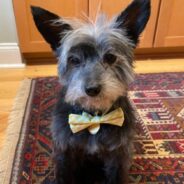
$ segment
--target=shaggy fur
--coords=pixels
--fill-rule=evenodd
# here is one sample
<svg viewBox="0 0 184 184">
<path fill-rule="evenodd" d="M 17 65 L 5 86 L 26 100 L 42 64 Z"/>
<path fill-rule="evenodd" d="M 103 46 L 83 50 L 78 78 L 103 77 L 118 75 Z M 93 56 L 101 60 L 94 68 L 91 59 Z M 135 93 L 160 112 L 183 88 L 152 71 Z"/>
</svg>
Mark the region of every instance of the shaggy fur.
<svg viewBox="0 0 184 184">
<path fill-rule="evenodd" d="M 81 114 L 83 110 L 80 106 L 72 106 L 65 103 L 63 99 L 64 92 L 59 98 L 56 108 L 55 115 L 53 127 L 53 135 L 55 146 L 54 156 L 56 165 L 56 176 L 59 180 L 59 183 L 64 183 L 71 184 L 75 183 L 80 184 L 92 184 L 96 183 L 113 184 L 118 184 L 127 183 L 128 169 L 130 165 L 131 152 L 130 148 L 131 146 L 133 125 L 135 120 L 132 108 L 128 101 L 127 97 L 120 97 L 117 101 L 113 106 L 112 109 L 116 109 L 117 107 L 121 107 L 124 109 L 125 117 L 125 122 L 124 126 L 120 128 L 112 125 L 102 125 L 100 131 L 95 135 L 90 135 L 87 129 L 76 134 L 72 134 L 68 124 L 68 115 L 71 113 Z"/>
<path fill-rule="evenodd" d="M 64 20 L 52 13 L 39 7 L 32 7 L 32 11 L 36 26 L 45 39 L 51 46 L 58 60 L 58 72 L 61 83 L 63 87 L 58 99 L 54 114 L 52 129 L 52 134 L 54 145 L 54 156 L 56 171 L 56 181 L 60 184 L 119 184 L 128 183 L 128 172 L 131 160 L 131 145 L 135 119 L 132 107 L 129 103 L 127 96 L 128 84 L 133 81 L 134 76 L 133 69 L 133 51 L 138 42 L 139 36 L 145 27 L 150 15 L 150 0 L 134 0 L 124 11 L 110 21 L 108 21 L 104 15 L 99 16 L 95 23 L 89 21 L 87 22 Z M 100 131 L 96 135 L 91 135 L 87 129 L 75 134 L 71 132 L 68 122 L 69 113 L 80 114 L 84 111 L 93 115 L 97 113 L 101 115 L 109 112 L 120 107 L 124 110 L 125 120 L 122 127 L 105 124 L 101 125 Z"/>
</svg>

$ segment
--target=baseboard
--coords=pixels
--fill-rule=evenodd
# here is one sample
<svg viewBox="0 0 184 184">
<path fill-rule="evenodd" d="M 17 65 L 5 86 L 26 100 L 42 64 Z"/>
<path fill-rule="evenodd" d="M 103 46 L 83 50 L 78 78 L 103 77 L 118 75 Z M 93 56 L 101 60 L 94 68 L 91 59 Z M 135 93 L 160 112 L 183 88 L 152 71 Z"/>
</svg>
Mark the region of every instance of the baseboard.
<svg viewBox="0 0 184 184">
<path fill-rule="evenodd" d="M 138 48 L 135 52 L 135 60 L 156 59 L 173 59 L 178 58 L 176 59 L 182 58 L 183 60 L 184 56 L 184 47 L 172 47 L 168 48 Z M 52 63 L 56 64 L 57 62 L 56 58 L 54 56 L 51 52 L 39 52 L 35 53 L 23 53 L 23 56 L 26 62 L 26 64 L 54 64 Z"/>
<path fill-rule="evenodd" d="M 16 68 L 21 66 L 21 67 L 25 64 L 23 64 L 21 55 L 19 47 L 17 43 L 0 43 L 0 67 L 16 67 Z"/>
<path fill-rule="evenodd" d="M 26 65 L 23 63 L 19 63 L 21 64 L 0 64 L 0 68 L 25 68 Z"/>
</svg>

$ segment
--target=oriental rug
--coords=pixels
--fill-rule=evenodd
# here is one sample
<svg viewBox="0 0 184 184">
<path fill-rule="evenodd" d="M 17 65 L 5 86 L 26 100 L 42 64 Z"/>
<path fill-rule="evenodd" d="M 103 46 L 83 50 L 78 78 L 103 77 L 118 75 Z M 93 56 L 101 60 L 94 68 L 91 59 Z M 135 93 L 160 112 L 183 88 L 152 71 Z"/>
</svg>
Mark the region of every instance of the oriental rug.
<svg viewBox="0 0 184 184">
<path fill-rule="evenodd" d="M 129 176 L 130 180 L 129 183 L 135 184 L 136 183 L 141 184 L 145 183 L 150 184 L 180 184 L 184 183 L 184 73 L 162 73 L 158 74 L 145 74 L 137 75 L 134 83 L 130 86 L 129 97 L 130 101 L 136 112 L 137 121 L 136 124 L 136 132 L 134 144 L 134 157 Z M 23 82 L 17 97 L 9 119 L 9 125 L 7 131 L 7 136 L 3 150 L 1 150 L 0 163 L 0 183 L 3 184 L 15 183 L 20 184 L 50 184 L 54 183 L 54 170 L 51 156 L 52 152 L 52 146 L 50 128 L 49 129 L 52 119 L 52 113 L 56 100 L 57 95 L 60 88 L 57 77 L 47 77 L 45 78 L 28 79 Z"/>
</svg>

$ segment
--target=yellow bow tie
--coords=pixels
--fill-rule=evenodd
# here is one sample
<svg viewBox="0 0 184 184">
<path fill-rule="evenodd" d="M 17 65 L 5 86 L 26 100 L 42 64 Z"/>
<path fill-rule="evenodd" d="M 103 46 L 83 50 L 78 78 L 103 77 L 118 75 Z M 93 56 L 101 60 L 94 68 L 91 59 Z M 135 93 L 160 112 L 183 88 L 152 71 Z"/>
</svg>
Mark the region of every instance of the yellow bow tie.
<svg viewBox="0 0 184 184">
<path fill-rule="evenodd" d="M 124 114 L 121 108 L 119 108 L 105 115 L 101 116 L 92 116 L 89 114 L 85 112 L 82 113 L 82 115 L 72 114 L 69 115 L 69 124 L 71 129 L 73 133 L 76 133 L 87 128 L 91 134 L 95 134 L 99 131 L 100 127 L 100 124 L 109 124 L 118 126 L 122 126 L 124 121 Z"/>
</svg>

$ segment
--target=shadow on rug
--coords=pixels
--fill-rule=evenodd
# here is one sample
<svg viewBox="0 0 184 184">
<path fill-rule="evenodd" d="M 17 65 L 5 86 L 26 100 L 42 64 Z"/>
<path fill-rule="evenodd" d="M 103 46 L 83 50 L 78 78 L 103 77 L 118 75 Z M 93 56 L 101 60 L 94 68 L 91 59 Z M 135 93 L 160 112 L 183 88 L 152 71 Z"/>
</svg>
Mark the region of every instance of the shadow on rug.
<svg viewBox="0 0 184 184">
<path fill-rule="evenodd" d="M 166 73 L 164 74 L 143 74 L 136 77 L 136 81 L 131 85 L 129 94 L 130 100 L 136 111 L 137 116 L 136 133 L 134 144 L 134 161 L 130 171 L 130 183 L 140 183 L 159 184 L 163 183 L 179 184 L 184 183 L 184 96 L 184 73 Z M 26 184 L 31 183 L 40 184 L 38 183 L 49 184 L 54 182 L 54 174 L 52 161 L 51 157 L 52 147 L 50 130 L 49 130 L 53 108 L 56 102 L 56 98 L 59 88 L 57 77 L 49 77 L 47 78 L 38 78 L 27 82 L 28 87 L 22 86 L 23 91 L 22 94 L 27 91 L 24 101 L 26 111 L 21 113 L 19 108 L 13 111 L 20 112 L 17 115 L 20 122 L 12 122 L 9 128 L 6 146 L 4 153 L 4 157 L 1 161 L 1 165 L 4 164 L 0 171 L 1 184 L 11 183 Z M 21 94 L 16 101 L 20 104 Z M 9 119 L 12 121 L 13 116 Z M 15 130 L 17 133 L 12 134 Z"/>
</svg>

